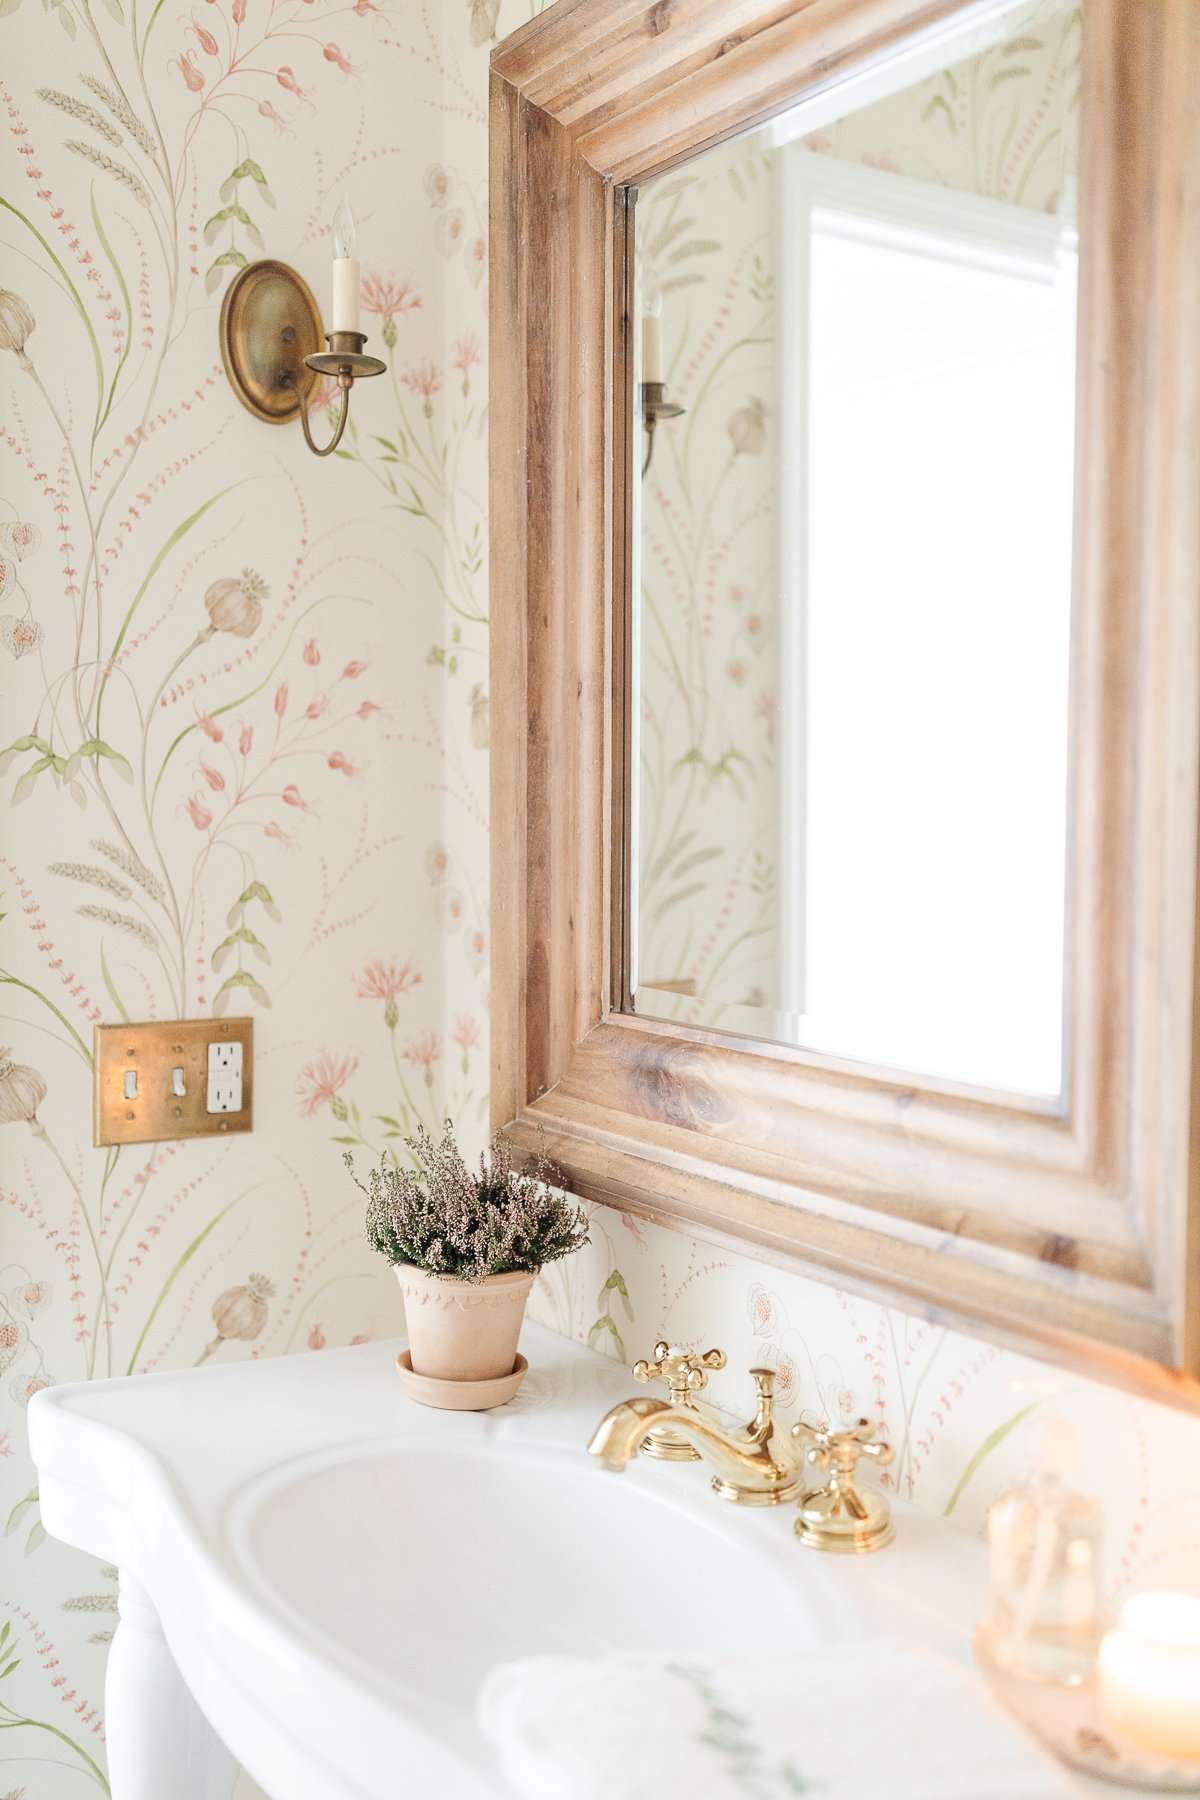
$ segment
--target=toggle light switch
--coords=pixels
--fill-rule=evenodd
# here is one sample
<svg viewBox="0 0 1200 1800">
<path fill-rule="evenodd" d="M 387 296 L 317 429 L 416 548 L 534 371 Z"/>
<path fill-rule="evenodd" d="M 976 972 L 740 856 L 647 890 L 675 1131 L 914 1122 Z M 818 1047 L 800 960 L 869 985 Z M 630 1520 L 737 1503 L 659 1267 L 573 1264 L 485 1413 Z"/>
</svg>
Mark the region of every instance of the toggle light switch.
<svg viewBox="0 0 1200 1800">
<path fill-rule="evenodd" d="M 138 1078 L 136 1069 L 127 1069 L 124 1075 L 124 1098 L 128 1100 L 137 1097 Z"/>
<path fill-rule="evenodd" d="M 186 1091 L 184 1071 L 183 1067 L 175 1067 L 172 1072 L 172 1094 L 177 1097 L 186 1097 Z"/>
</svg>

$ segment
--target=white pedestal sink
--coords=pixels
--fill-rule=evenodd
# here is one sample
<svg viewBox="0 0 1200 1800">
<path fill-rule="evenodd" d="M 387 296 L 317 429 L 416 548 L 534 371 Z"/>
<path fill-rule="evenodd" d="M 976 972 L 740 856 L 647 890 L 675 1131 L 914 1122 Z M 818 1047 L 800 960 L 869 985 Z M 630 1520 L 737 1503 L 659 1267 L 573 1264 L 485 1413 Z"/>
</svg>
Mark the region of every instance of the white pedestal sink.
<svg viewBox="0 0 1200 1800">
<path fill-rule="evenodd" d="M 408 1400 L 393 1369 L 397 1344 L 371 1345 L 304 1357 L 50 1389 L 30 1405 L 30 1429 L 48 1531 L 121 1567 L 121 1623 L 114 1643 L 106 1699 L 113 1800 L 228 1800 L 239 1761 L 274 1800 L 495 1800 L 503 1792 L 472 1714 L 481 1677 L 498 1661 L 555 1650 L 589 1655 L 634 1648 L 768 1653 L 885 1634 L 919 1637 L 966 1662 L 970 1630 L 987 1603 L 983 1547 L 929 1516 L 899 1504 L 897 1545 L 873 1557 L 846 1560 L 803 1550 L 792 1535 L 792 1508 L 750 1511 L 713 1498 L 704 1466 L 638 1462 L 622 1477 L 600 1471 L 584 1448 L 602 1412 L 636 1388 L 624 1370 L 531 1325 L 521 1340 L 532 1370 L 516 1400 L 494 1414 L 432 1413 Z"/>
</svg>

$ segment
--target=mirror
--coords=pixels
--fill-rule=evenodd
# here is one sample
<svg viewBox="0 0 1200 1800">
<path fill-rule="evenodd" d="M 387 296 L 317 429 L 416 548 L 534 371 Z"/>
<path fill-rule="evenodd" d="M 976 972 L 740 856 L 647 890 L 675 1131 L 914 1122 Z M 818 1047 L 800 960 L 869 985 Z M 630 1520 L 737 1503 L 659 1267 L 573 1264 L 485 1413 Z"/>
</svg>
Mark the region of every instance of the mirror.
<svg viewBox="0 0 1200 1800">
<path fill-rule="evenodd" d="M 638 187 L 634 211 L 630 838 L 628 988 L 634 1013 L 797 1046 L 825 1057 L 1065 1103 L 1065 956 L 1068 858 L 1077 257 L 1076 204 L 1081 25 L 1078 8 L 1046 2 L 994 10 L 899 55 Z"/>
</svg>

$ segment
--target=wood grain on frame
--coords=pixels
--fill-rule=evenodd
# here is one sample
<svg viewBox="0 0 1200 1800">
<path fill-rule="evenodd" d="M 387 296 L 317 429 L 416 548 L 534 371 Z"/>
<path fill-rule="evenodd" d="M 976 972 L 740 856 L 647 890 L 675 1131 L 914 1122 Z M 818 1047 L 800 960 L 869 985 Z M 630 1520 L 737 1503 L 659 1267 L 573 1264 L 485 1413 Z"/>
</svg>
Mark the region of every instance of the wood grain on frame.
<svg viewBox="0 0 1200 1800">
<path fill-rule="evenodd" d="M 628 297 L 632 202 L 626 188 L 869 64 L 903 41 L 984 9 L 949 0 L 560 0 L 493 55 L 491 146 L 491 403 L 493 1119 L 523 1145 L 543 1137 L 577 1190 L 1200 1408 L 1197 1096 L 1193 1095 L 1200 694 L 1200 378 L 1194 345 L 1200 308 L 1196 181 L 1200 53 L 1194 7 L 1163 0 L 1083 0 L 1080 322 L 1068 954 L 1068 1084 L 1061 1109 L 622 1012 L 627 986 L 629 491 Z"/>
</svg>

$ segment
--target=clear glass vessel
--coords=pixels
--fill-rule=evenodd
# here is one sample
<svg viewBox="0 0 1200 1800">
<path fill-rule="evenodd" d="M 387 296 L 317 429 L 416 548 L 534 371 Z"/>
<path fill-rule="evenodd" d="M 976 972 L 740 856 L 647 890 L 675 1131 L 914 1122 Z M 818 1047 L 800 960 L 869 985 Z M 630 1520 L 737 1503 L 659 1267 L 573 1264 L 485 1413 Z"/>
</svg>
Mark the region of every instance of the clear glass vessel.
<svg viewBox="0 0 1200 1800">
<path fill-rule="evenodd" d="M 994 1503 L 987 1518 L 991 1560 L 991 1612 L 985 1633 L 987 1652 L 998 1670 L 1016 1679 L 1075 1686 L 1092 1679 L 1099 1640 L 1107 1623 L 1103 1605 L 1103 1509 L 1097 1500 L 1074 1489 L 1067 1480 L 1075 1460 L 1075 1433 L 1062 1417 L 1048 1416 L 1034 1430 L 1036 1473 Z"/>
</svg>

